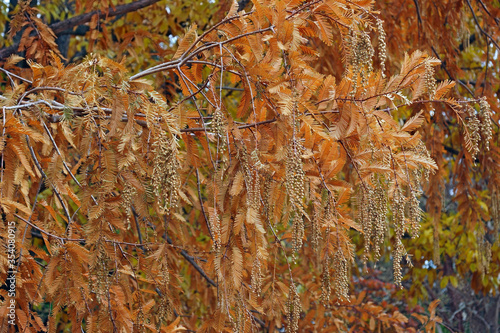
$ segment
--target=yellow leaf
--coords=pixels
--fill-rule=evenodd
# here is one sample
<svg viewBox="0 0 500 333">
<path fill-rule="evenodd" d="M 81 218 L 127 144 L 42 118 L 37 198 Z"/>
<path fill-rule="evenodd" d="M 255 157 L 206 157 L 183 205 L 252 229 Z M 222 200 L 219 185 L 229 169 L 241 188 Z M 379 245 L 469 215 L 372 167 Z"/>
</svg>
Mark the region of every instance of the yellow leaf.
<svg viewBox="0 0 500 333">
<path fill-rule="evenodd" d="M 372 331 L 374 331 L 376 327 L 376 322 L 374 317 L 370 317 L 369 325 L 369 329 Z"/>
<path fill-rule="evenodd" d="M 456 277 L 457 276 L 450 276 L 449 279 L 451 283 L 454 287 L 457 287 L 458 285 L 458 281 Z"/>
<path fill-rule="evenodd" d="M 443 289 L 447 286 L 449 279 L 449 278 L 450 277 L 446 276 L 441 280 L 440 285 L 441 289 Z"/>
</svg>

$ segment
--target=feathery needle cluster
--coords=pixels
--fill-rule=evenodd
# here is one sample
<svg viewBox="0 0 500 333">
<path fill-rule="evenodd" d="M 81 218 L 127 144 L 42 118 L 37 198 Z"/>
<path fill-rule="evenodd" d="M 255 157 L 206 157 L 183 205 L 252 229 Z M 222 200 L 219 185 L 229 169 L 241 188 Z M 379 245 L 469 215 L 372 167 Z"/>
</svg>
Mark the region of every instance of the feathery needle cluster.
<svg viewBox="0 0 500 333">
<path fill-rule="evenodd" d="M 394 245 L 393 256 L 393 266 L 394 284 L 397 286 L 401 286 L 402 278 L 403 277 L 402 272 L 402 268 L 401 264 L 403 257 L 405 253 L 404 245 L 400 239 L 396 239 L 396 244 Z"/>
</svg>

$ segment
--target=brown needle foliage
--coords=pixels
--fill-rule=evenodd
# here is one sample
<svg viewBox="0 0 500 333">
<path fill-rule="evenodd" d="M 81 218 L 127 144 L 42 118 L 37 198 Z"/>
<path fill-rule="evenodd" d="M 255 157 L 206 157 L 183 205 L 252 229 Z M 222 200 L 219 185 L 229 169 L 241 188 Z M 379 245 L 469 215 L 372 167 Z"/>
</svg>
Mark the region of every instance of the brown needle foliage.
<svg viewBox="0 0 500 333">
<path fill-rule="evenodd" d="M 113 60 L 101 53 L 90 54 L 77 63 L 65 65 L 55 43 L 53 30 L 40 19 L 34 9 L 24 2 L 11 23 L 12 34 L 23 31 L 19 50 L 26 50 L 27 70 L 15 66 L 24 59 L 14 54 L 4 61 L 1 70 L 6 79 L 0 99 L 1 121 L 1 170 L 0 205 L 3 221 L 0 234 L 8 250 L 9 222 L 15 223 L 15 261 L 4 250 L 0 255 L 0 279 L 16 271 L 16 313 L 14 326 L 7 323 L 8 290 L 0 290 L 3 331 L 143 332 L 214 331 L 242 332 L 271 331 L 285 327 L 288 332 L 348 330 L 352 310 L 362 314 L 360 322 L 370 319 L 367 329 L 410 330 L 408 318 L 396 310 L 380 307 L 350 294 L 350 274 L 356 258 L 353 234 L 364 235 L 364 263 L 380 257 L 389 233 L 395 285 L 402 285 L 402 266 L 410 262 L 403 240 L 405 234 L 417 235 L 422 214 L 419 199 L 429 177 L 444 177 L 429 150 L 428 133 L 419 128 L 433 125 L 429 115 L 433 105 L 443 105 L 463 127 L 463 148 L 469 162 L 480 152 L 480 142 L 492 139 L 491 110 L 485 98 L 446 97 L 455 82 L 435 79 L 435 68 L 442 63 L 435 55 L 415 50 L 388 65 L 384 25 L 371 1 L 330 0 L 326 1 L 253 1 L 248 10 L 239 11 L 235 1 L 226 16 L 200 33 L 196 24 L 189 26 L 175 51 L 148 68 L 137 71 L 126 58 Z M 327 55 L 317 50 L 335 46 L 340 70 L 321 68 Z M 434 330 L 436 302 L 431 307 L 431 317 L 418 319 Z M 39 309 L 50 303 L 49 320 L 42 320 Z M 404 120 L 399 113 L 411 107 L 415 111 Z M 98 23 L 89 15 L 90 24 L 94 30 Z M 166 95 L 161 80 L 169 83 Z"/>
</svg>

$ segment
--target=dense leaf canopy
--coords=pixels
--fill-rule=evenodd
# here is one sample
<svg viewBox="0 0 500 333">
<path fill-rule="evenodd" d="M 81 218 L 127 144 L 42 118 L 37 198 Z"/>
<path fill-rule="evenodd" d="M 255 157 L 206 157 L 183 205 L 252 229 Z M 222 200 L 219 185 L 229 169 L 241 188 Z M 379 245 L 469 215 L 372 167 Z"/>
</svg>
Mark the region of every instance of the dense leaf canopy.
<svg viewBox="0 0 500 333">
<path fill-rule="evenodd" d="M 204 2 L 176 1 L 13 0 L 0 3 L 0 136 L 1 168 L 0 280 L 8 282 L 0 291 L 1 332 L 224 332 L 432 331 L 499 331 L 500 316 L 500 192 L 498 130 L 499 98 L 500 5 L 493 1 L 471 0 L 415 1 L 326 0 L 298 1 L 268 0 Z"/>
</svg>

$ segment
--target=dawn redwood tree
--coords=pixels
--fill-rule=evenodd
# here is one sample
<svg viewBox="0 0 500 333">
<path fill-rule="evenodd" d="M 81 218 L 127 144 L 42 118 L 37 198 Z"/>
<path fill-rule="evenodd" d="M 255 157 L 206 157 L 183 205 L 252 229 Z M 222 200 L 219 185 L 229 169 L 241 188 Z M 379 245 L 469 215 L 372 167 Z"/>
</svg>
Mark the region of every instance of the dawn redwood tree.
<svg viewBox="0 0 500 333">
<path fill-rule="evenodd" d="M 1 162 L 0 204 L 2 249 L 0 276 L 3 281 L 15 280 L 14 295 L 9 282 L 0 291 L 1 332 L 183 332 L 272 332 L 285 329 L 289 332 L 376 331 L 435 331 L 438 301 L 431 302 L 428 313 L 367 295 L 367 289 L 391 296 L 405 283 L 408 306 L 424 297 L 423 284 L 436 300 L 448 283 L 455 315 L 461 311 L 458 283 L 493 297 L 498 293 L 499 246 L 498 143 L 498 64 L 489 62 L 498 59 L 498 5 L 466 1 L 413 1 L 410 7 L 397 0 L 379 5 L 367 0 L 279 1 L 274 0 L 212 4 L 177 1 L 140 0 L 131 3 L 80 1 L 21 1 L 0 11 L 0 17 L 11 17 L 0 54 Z M 373 262 L 391 256 L 393 284 L 374 279 Z M 432 259 L 437 266 L 444 258 L 442 272 L 428 271 L 421 262 Z M 488 329 L 498 329 L 498 312 Z M 439 65 L 446 75 L 435 80 Z M 407 271 L 416 262 L 416 270 Z"/>
</svg>

